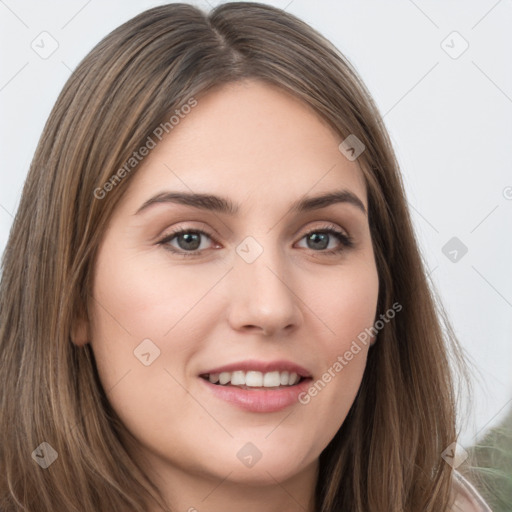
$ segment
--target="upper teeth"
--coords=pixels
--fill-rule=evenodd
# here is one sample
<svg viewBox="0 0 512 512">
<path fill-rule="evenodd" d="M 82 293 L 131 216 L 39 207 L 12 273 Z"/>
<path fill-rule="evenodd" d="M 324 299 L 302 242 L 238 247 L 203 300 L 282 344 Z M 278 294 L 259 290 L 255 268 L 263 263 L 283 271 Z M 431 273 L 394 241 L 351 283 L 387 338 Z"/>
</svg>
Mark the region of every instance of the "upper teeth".
<svg viewBox="0 0 512 512">
<path fill-rule="evenodd" d="M 225 372 L 209 374 L 208 378 L 211 383 L 219 383 L 223 385 L 230 383 L 233 385 L 244 385 L 250 387 L 277 387 L 281 385 L 285 386 L 286 385 L 291 386 L 296 384 L 301 378 L 294 372 L 282 371 L 284 372 L 275 371 L 264 373 L 257 371 L 250 371 L 246 372 L 242 371 L 235 371 L 233 372 Z"/>
</svg>

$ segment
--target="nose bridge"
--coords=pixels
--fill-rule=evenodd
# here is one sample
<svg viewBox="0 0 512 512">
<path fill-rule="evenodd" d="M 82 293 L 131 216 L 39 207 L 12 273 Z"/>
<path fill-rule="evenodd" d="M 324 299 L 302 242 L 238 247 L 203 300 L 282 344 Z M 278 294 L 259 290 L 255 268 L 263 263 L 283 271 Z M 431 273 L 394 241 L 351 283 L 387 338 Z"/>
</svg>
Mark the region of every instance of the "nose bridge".
<svg viewBox="0 0 512 512">
<path fill-rule="evenodd" d="M 231 320 L 237 328 L 248 326 L 259 327 L 267 332 L 276 331 L 299 321 L 297 299 L 292 287 L 290 266 L 286 261 L 286 255 L 278 245 L 275 235 L 271 232 L 265 236 L 254 237 L 248 236 L 237 246 L 232 279 L 233 287 L 231 310 Z"/>
</svg>

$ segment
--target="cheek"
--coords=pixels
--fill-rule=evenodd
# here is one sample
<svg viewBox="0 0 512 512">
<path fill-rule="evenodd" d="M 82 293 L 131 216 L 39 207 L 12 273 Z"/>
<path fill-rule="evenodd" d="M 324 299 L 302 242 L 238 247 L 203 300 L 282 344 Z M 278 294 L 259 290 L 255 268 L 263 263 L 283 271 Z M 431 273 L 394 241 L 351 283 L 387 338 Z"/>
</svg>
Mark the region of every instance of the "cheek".
<svg viewBox="0 0 512 512">
<path fill-rule="evenodd" d="M 331 282 L 327 290 L 320 298 L 321 303 L 317 306 L 319 311 L 325 312 L 322 317 L 329 328 L 331 336 L 324 337 L 325 343 L 325 352 L 332 356 L 342 351 L 348 350 L 353 340 L 367 329 L 372 326 L 375 319 L 379 289 L 379 282 L 377 270 L 373 260 L 364 260 L 357 264 L 342 270 Z"/>
<path fill-rule="evenodd" d="M 138 378 L 149 385 L 158 372 L 154 371 L 157 367 L 166 368 L 169 361 L 165 362 L 167 347 L 172 339 L 174 356 L 186 357 L 186 344 L 182 337 L 173 335 L 179 328 L 173 329 L 185 315 L 197 298 L 190 280 L 186 281 L 182 273 L 176 272 L 171 282 L 167 280 L 168 273 L 161 263 L 152 264 L 151 257 L 130 254 L 126 247 L 108 241 L 102 248 L 98 256 L 94 279 L 91 324 L 91 343 L 101 379 L 105 389 L 111 389 L 127 372 L 131 372 L 126 381 L 134 381 Z M 139 375 L 141 371 L 146 375 Z"/>
<path fill-rule="evenodd" d="M 321 355 L 322 369 L 306 392 L 300 397 L 300 401 L 308 411 L 308 418 L 322 418 L 322 424 L 314 436 L 316 449 L 323 449 L 341 426 L 358 392 L 366 365 L 367 356 L 371 341 L 371 328 L 374 323 L 378 298 L 379 284 L 377 271 L 373 262 L 366 264 L 362 263 L 342 270 L 323 293 L 316 295 L 313 310 L 323 312 L 321 319 L 328 328 L 327 333 L 317 339 L 317 353 Z"/>
<path fill-rule="evenodd" d="M 93 328 L 98 345 L 103 342 L 113 345 L 124 350 L 133 349 L 146 338 L 154 340 L 163 350 L 172 339 L 173 349 L 181 352 L 180 337 L 173 336 L 181 327 L 182 320 L 189 321 L 188 317 L 202 297 L 212 286 L 219 277 L 213 273 L 182 271 L 178 268 L 171 269 L 161 252 L 154 251 L 130 253 L 128 248 L 111 243 L 104 245 L 98 257 L 94 281 Z M 186 346 L 185 340 L 181 343 Z"/>
<path fill-rule="evenodd" d="M 145 253 L 139 251 L 133 253 L 117 241 L 106 240 L 98 255 L 94 279 L 91 324 L 91 342 L 100 379 L 111 403 L 127 425 L 131 425 L 134 431 L 138 428 L 134 424 L 142 418 L 153 417 L 158 410 L 163 424 L 171 425 L 173 409 L 183 406 L 189 399 L 187 393 L 179 384 L 186 382 L 188 363 L 201 348 L 215 318 L 210 297 L 204 297 L 226 271 L 223 267 L 213 272 L 211 268 L 193 272 L 175 264 L 172 269 L 164 256 L 156 251 Z M 173 403 L 168 401 L 172 395 Z"/>
<path fill-rule="evenodd" d="M 151 436 L 164 438 L 171 425 L 175 424 L 176 410 L 192 406 L 188 402 L 187 393 L 180 384 L 185 381 L 184 371 L 187 362 L 200 345 L 183 331 L 188 319 L 187 314 L 200 297 L 208 288 L 207 284 L 197 288 L 199 278 L 182 272 L 174 272 L 172 281 L 167 281 L 170 271 L 160 262 L 151 260 L 148 256 L 130 255 L 126 249 L 121 250 L 116 244 L 104 245 L 98 257 L 94 280 L 91 322 L 91 343 L 101 382 L 110 403 L 126 427 L 140 440 L 146 439 L 148 418 L 151 424 Z"/>
</svg>

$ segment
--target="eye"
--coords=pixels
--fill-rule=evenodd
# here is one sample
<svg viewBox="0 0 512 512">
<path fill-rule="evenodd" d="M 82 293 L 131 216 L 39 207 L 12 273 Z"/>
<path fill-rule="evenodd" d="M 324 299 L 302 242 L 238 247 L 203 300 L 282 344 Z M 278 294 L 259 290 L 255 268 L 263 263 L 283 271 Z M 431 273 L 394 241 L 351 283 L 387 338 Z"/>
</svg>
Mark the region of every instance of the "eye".
<svg viewBox="0 0 512 512">
<path fill-rule="evenodd" d="M 347 234 L 341 231 L 333 225 L 329 225 L 318 228 L 314 228 L 306 233 L 301 240 L 305 238 L 308 248 L 312 249 L 316 252 L 320 252 L 323 254 L 338 254 L 346 249 L 354 246 L 354 243 L 351 237 Z M 333 248 L 328 249 L 330 243 L 333 238 L 338 241 L 338 246 Z"/>
<path fill-rule="evenodd" d="M 205 237 L 213 241 L 213 238 L 206 232 L 199 229 L 190 229 L 182 228 L 184 229 L 179 229 L 168 234 L 161 240 L 157 243 L 164 246 L 168 250 L 179 255 L 186 256 L 193 256 L 198 254 L 206 248 L 201 247 L 201 238 Z M 178 247 L 172 245 L 171 243 L 175 238 L 177 243 Z"/>
<path fill-rule="evenodd" d="M 335 226 L 331 224 L 308 231 L 300 240 L 306 239 L 307 248 L 319 253 L 330 255 L 338 254 L 346 249 L 354 246 L 354 242 L 350 236 L 340 230 Z M 202 238 L 206 238 L 218 244 L 211 235 L 200 229 L 193 229 L 181 228 L 167 234 L 157 243 L 166 249 L 180 256 L 186 257 L 197 256 L 206 249 L 202 244 Z M 338 245 L 333 248 L 328 248 L 332 239 L 336 240 Z M 177 246 L 172 243 L 176 242 Z"/>
</svg>

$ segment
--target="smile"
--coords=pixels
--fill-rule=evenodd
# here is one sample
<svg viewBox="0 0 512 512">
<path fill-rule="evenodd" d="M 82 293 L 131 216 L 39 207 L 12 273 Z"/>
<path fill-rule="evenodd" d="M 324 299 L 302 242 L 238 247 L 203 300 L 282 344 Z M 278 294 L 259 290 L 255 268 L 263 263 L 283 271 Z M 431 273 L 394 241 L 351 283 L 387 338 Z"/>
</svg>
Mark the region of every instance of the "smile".
<svg viewBox="0 0 512 512">
<path fill-rule="evenodd" d="M 273 371 L 264 373 L 259 371 L 240 371 L 213 373 L 202 375 L 200 376 L 213 384 L 235 386 L 245 389 L 252 388 L 265 388 L 276 389 L 282 387 L 294 386 L 304 379 L 295 372 L 283 371 Z"/>
</svg>

